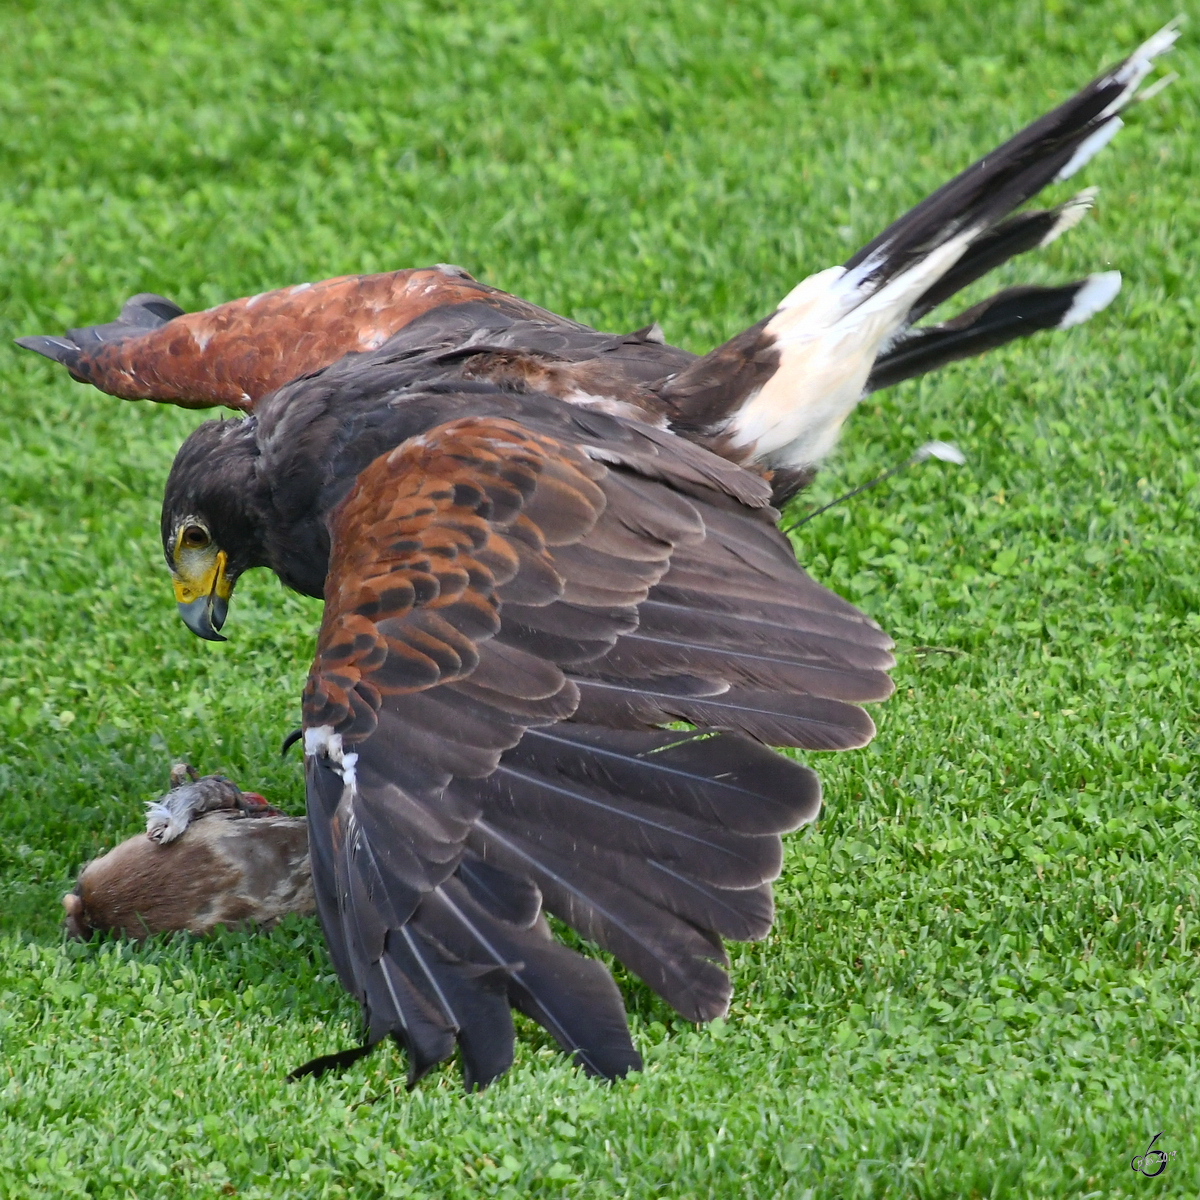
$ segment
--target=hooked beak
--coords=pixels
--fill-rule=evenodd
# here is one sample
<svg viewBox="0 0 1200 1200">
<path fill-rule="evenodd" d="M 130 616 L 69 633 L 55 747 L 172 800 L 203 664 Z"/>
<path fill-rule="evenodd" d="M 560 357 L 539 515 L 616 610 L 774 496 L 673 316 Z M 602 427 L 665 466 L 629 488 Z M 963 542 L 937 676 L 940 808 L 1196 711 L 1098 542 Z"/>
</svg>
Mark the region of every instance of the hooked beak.
<svg viewBox="0 0 1200 1200">
<path fill-rule="evenodd" d="M 217 641 L 228 640 L 216 632 L 224 625 L 228 612 L 228 601 L 233 589 L 233 584 L 226 575 L 227 555 L 220 550 L 208 571 L 194 582 L 179 575 L 174 575 L 174 588 L 179 613 L 186 626 L 196 635 L 206 640 Z"/>
</svg>

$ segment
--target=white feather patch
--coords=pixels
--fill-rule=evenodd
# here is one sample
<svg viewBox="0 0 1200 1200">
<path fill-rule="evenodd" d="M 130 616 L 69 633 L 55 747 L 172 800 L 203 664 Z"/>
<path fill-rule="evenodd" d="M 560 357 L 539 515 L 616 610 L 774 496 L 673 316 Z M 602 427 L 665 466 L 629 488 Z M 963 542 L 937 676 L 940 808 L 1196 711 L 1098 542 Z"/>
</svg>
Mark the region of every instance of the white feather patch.
<svg viewBox="0 0 1200 1200">
<path fill-rule="evenodd" d="M 725 431 L 734 446 L 748 450 L 752 461 L 769 466 L 807 467 L 820 461 L 835 445 L 843 422 L 857 403 L 881 346 L 894 336 L 917 298 L 952 267 L 980 231 L 974 227 L 961 231 L 872 293 L 873 275 L 880 263 L 873 257 L 849 271 L 837 265 L 805 279 L 785 297 L 763 332 L 772 338 L 780 354 L 779 368 L 733 415 Z"/>
<path fill-rule="evenodd" d="M 925 443 L 921 446 L 913 457 L 918 461 L 923 461 L 931 457 L 946 462 L 956 465 L 965 465 L 966 457 L 960 449 L 953 444 L 937 440 Z"/>
<path fill-rule="evenodd" d="M 810 305 L 821 300 L 833 291 L 833 285 L 847 273 L 843 266 L 834 266 L 802 279 L 779 303 L 776 311 L 780 312 L 791 309 L 803 304 Z"/>
<path fill-rule="evenodd" d="M 1083 219 L 1091 208 L 1099 191 L 1098 187 L 1091 187 L 1083 190 L 1059 207 L 1058 216 L 1054 224 L 1038 245 L 1045 247 L 1074 227 Z"/>
<path fill-rule="evenodd" d="M 343 757 L 343 746 L 341 734 L 335 732 L 332 725 L 307 728 L 304 733 L 304 750 L 306 758 L 324 752 L 333 762 L 340 764 Z"/>
<path fill-rule="evenodd" d="M 1142 81 L 1153 68 L 1153 60 L 1173 47 L 1180 34 L 1179 26 L 1180 18 L 1176 18 L 1149 38 L 1130 55 L 1112 75 L 1112 81 L 1125 85 L 1122 93 L 1107 106 L 1100 115 L 1102 117 L 1118 111 L 1127 104 Z"/>
<path fill-rule="evenodd" d="M 1123 127 L 1123 123 L 1119 117 L 1113 117 L 1081 142 L 1070 159 L 1055 177 L 1054 182 L 1066 180 L 1075 174 L 1115 137 L 1116 133 Z"/>
<path fill-rule="evenodd" d="M 563 395 L 562 399 L 566 402 L 582 408 L 593 409 L 621 419 L 637 421 L 658 428 L 667 428 L 666 417 L 661 415 L 655 418 L 637 405 L 608 396 L 598 395 L 575 389 Z"/>
<path fill-rule="evenodd" d="M 1157 80 L 1150 86 L 1137 93 L 1135 100 L 1139 103 L 1143 103 L 1152 99 L 1180 78 L 1178 72 L 1172 72 Z"/>
<path fill-rule="evenodd" d="M 1058 325 L 1059 329 L 1067 329 L 1082 323 L 1111 303 L 1120 290 L 1123 278 L 1118 270 L 1091 275 L 1075 295 L 1072 305 Z"/>
<path fill-rule="evenodd" d="M 353 794 L 357 792 L 356 766 L 359 756 L 357 752 L 345 752 L 341 734 L 335 732 L 332 724 L 306 729 L 304 735 L 304 748 L 306 757 L 321 754 L 326 755 L 333 770 L 341 777 L 346 788 Z"/>
<path fill-rule="evenodd" d="M 341 772 L 344 784 L 350 788 L 352 792 L 357 792 L 356 777 L 356 765 L 359 757 L 358 753 L 348 753 L 343 755 L 341 763 Z"/>
</svg>

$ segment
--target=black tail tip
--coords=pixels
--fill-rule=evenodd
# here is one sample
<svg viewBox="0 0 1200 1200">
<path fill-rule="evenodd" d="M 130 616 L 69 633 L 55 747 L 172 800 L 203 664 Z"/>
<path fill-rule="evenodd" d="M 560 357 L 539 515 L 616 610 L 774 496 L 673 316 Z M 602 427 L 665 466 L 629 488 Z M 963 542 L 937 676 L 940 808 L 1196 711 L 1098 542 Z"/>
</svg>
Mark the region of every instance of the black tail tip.
<svg viewBox="0 0 1200 1200">
<path fill-rule="evenodd" d="M 22 348 L 29 350 L 62 364 L 71 369 L 76 368 L 82 352 L 75 343 L 65 338 L 42 335 L 15 338 L 15 343 Z"/>
</svg>

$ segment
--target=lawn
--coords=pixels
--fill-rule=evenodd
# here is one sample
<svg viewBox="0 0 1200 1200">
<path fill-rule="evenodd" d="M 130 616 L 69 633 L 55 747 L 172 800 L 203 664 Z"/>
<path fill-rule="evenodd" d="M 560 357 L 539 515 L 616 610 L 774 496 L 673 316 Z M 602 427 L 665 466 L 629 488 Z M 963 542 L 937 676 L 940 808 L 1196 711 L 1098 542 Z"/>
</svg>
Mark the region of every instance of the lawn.
<svg viewBox="0 0 1200 1200">
<path fill-rule="evenodd" d="M 276 753 L 296 719 L 319 609 L 264 576 L 243 582 L 223 646 L 199 642 L 177 620 L 157 541 L 158 496 L 175 447 L 201 415 L 105 397 L 10 344 L 11 337 L 111 319 L 129 293 L 159 290 L 190 309 L 300 280 L 443 261 L 603 329 L 631 329 L 658 318 L 670 340 L 701 350 L 763 315 L 805 274 L 837 262 L 943 179 L 1070 92 L 1174 14 L 1128 0 L 995 0 L 984 7 L 931 0 L 710 4 L 679 0 L 512 3 L 100 3 L 6 4 L 0 14 L 0 637 L 0 1197 L 737 1197 L 1195 1196 L 1200 1190 L 1200 839 L 1197 678 L 1200 661 L 1200 438 L 1196 355 L 1200 35 L 1189 31 L 1169 64 L 1184 77 L 1146 107 L 1072 186 L 1102 186 L 1092 218 L 1003 277 L 1044 283 L 1118 266 L 1126 290 L 1089 326 L 1020 345 L 869 399 L 797 516 L 938 436 L 962 446 L 968 465 L 925 464 L 807 524 L 794 538 L 802 562 L 891 630 L 899 643 L 896 696 L 875 711 L 880 735 L 865 752 L 810 756 L 826 783 L 823 819 L 789 840 L 773 936 L 732 950 L 736 996 L 728 1021 L 690 1027 L 629 976 L 620 976 L 647 1070 L 611 1087 L 584 1078 L 530 1024 L 522 1024 L 515 1069 L 482 1094 L 465 1096 L 452 1063 L 406 1093 L 399 1054 L 386 1049 L 338 1077 L 287 1085 L 287 1069 L 356 1038 L 356 1009 L 336 983 L 314 922 L 294 919 L 271 934 L 76 946 L 61 939 L 58 899 L 83 861 L 137 830 L 173 759 L 228 773 L 294 813 L 304 804 L 300 762 Z M 1129 1168 L 1157 1131 L 1173 1159 L 1155 1181 Z"/>
</svg>

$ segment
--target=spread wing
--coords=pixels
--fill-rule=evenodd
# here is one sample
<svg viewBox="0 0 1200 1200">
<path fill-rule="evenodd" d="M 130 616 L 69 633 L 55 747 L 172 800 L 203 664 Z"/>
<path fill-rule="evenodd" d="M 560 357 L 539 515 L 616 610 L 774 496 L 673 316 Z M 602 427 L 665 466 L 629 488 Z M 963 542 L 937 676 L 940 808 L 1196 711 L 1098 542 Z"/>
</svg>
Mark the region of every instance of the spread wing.
<svg viewBox="0 0 1200 1200">
<path fill-rule="evenodd" d="M 502 417 L 451 420 L 373 461 L 334 515 L 325 613 L 304 704 L 309 814 L 318 908 L 339 976 L 364 1007 L 370 1043 L 390 1034 L 407 1046 L 413 1080 L 460 1047 L 468 1086 L 485 1084 L 512 1061 L 511 1005 L 539 1021 L 592 1072 L 612 1077 L 638 1065 L 619 994 L 606 969 L 551 940 L 542 907 L 617 955 L 686 1016 L 703 1020 L 726 1010 L 729 993 L 721 937 L 761 938 L 772 920 L 770 886 L 781 862 L 780 834 L 817 815 L 820 788 L 812 772 L 760 743 L 829 748 L 861 745 L 874 729 L 856 702 L 888 695 L 889 640 L 853 608 L 808 579 L 768 520 L 728 496 L 695 488 L 693 467 L 682 471 L 691 496 L 672 489 L 667 449 L 654 463 L 654 478 L 589 455 L 584 445 L 531 432 Z M 661 729 L 677 719 L 694 723 L 697 733 Z"/>
<path fill-rule="evenodd" d="M 406 325 L 430 310 L 475 300 L 498 305 L 515 316 L 548 318 L 569 326 L 574 324 L 472 279 L 462 268 L 443 266 L 332 278 L 315 284 L 304 283 L 228 302 L 204 311 L 187 313 L 165 297 L 140 293 L 126 302 L 117 321 L 70 330 L 63 336 L 33 336 L 16 339 L 19 345 L 66 365 L 73 377 L 119 397 L 161 401 L 195 409 L 222 405 L 249 412 L 259 399 L 291 380 L 325 367 L 350 354 L 375 350 Z"/>
<path fill-rule="evenodd" d="M 68 330 L 64 336 L 22 336 L 16 343 L 65 365 L 74 378 L 125 399 L 148 399 L 196 409 L 223 405 L 244 411 L 260 411 L 260 400 L 288 384 L 341 363 L 337 378 L 383 367 L 406 382 L 446 379 L 486 380 L 520 391 L 536 390 L 563 399 L 620 406 L 643 418 L 654 405 L 651 386 L 691 362 L 696 356 L 666 344 L 656 324 L 624 336 L 602 333 L 472 279 L 462 268 L 443 266 L 346 277 L 287 287 L 189 314 L 161 295 L 139 294 L 127 301 L 115 322 Z"/>
</svg>

